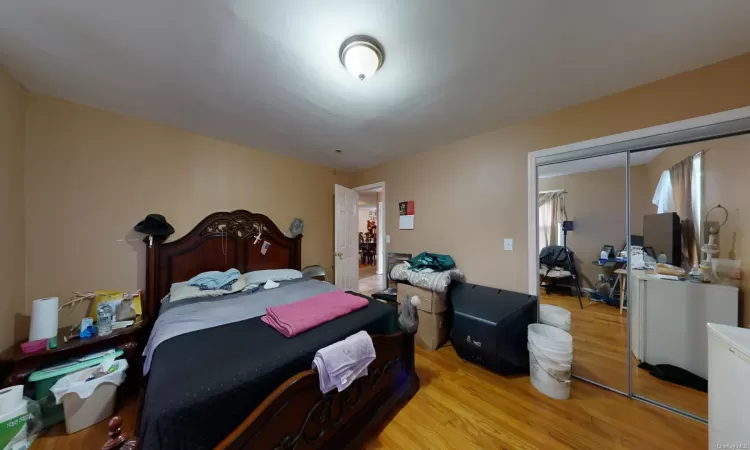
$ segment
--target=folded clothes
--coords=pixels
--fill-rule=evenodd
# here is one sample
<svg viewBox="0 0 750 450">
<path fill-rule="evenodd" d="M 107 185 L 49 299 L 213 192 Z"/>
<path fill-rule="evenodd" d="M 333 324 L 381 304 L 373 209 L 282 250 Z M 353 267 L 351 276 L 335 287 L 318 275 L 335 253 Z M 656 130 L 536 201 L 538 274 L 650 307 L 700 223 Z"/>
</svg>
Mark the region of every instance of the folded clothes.
<svg viewBox="0 0 750 450">
<path fill-rule="evenodd" d="M 375 359 L 376 355 L 371 337 L 363 330 L 343 340 L 323 348 L 316 352 L 312 365 L 318 372 L 320 388 L 322 393 L 326 393 L 336 388 L 341 392 L 350 386 L 355 380 L 368 374 L 368 366 Z"/>
<path fill-rule="evenodd" d="M 236 280 L 231 282 L 230 282 L 218 288 L 218 290 L 228 291 L 232 291 L 233 289 L 233 285 L 235 284 Z M 208 290 L 217 290 L 211 287 L 206 287 L 202 285 L 197 286 L 201 291 Z"/>
<path fill-rule="evenodd" d="M 192 278 L 188 281 L 188 286 L 196 286 L 203 290 L 215 290 L 222 289 L 227 285 L 231 285 L 236 282 L 240 275 L 239 271 L 233 268 L 228 270 L 225 272 L 214 271 L 204 272 Z"/>
<path fill-rule="evenodd" d="M 370 303 L 365 299 L 339 290 L 321 294 L 293 303 L 266 309 L 266 315 L 261 320 L 287 337 L 293 337 L 310 329 L 357 310 L 365 307 Z"/>
<path fill-rule="evenodd" d="M 447 292 L 449 286 L 452 281 L 464 281 L 465 279 L 463 272 L 456 268 L 440 272 L 414 271 L 408 262 L 403 262 L 393 266 L 391 270 L 390 276 L 392 280 L 401 281 L 407 281 L 411 284 L 418 287 L 436 292 L 442 293 Z"/>
</svg>

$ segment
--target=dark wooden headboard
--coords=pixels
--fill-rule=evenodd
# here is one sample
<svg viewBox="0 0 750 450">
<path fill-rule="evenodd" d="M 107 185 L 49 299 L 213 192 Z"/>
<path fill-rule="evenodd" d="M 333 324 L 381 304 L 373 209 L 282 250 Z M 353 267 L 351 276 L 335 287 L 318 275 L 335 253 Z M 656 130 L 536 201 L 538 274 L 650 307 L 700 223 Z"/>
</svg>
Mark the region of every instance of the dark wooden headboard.
<svg viewBox="0 0 750 450">
<path fill-rule="evenodd" d="M 225 271 L 233 267 L 244 273 L 255 270 L 288 268 L 301 270 L 301 243 L 302 235 L 292 238 L 287 238 L 267 216 L 243 210 L 237 210 L 230 212 L 217 212 L 206 217 L 187 234 L 181 238 L 171 242 L 165 242 L 154 239 L 147 250 L 146 277 L 146 291 L 144 295 L 143 314 L 145 319 L 154 320 L 158 313 L 161 299 L 168 294 L 173 283 L 185 281 L 202 272 L 213 270 Z M 265 255 L 260 254 L 264 240 L 271 244 Z M 260 240 L 256 243 L 256 237 L 260 233 Z"/>
</svg>

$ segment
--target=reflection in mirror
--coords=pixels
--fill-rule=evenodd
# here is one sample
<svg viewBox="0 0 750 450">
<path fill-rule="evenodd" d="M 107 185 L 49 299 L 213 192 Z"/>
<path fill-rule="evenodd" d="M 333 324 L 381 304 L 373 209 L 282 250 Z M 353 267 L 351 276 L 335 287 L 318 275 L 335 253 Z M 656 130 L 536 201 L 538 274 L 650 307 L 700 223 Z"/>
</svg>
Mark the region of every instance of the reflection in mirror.
<svg viewBox="0 0 750 450">
<path fill-rule="evenodd" d="M 628 393 L 627 340 L 627 311 L 620 302 L 624 262 L 617 257 L 626 247 L 626 153 L 621 153 L 538 167 L 540 284 L 541 321 L 545 322 L 545 310 L 550 311 L 549 305 L 563 309 L 560 315 L 568 317 L 570 332 L 573 337 L 573 375 Z"/>
<path fill-rule="evenodd" d="M 750 257 L 750 223 L 742 216 L 748 214 L 748 194 L 745 187 L 750 176 L 750 134 L 732 137 L 671 147 L 659 151 L 646 164 L 631 168 L 631 220 L 639 223 L 643 235 L 633 239 L 630 260 L 630 310 L 633 393 L 704 419 L 708 418 L 708 400 L 709 374 L 714 370 L 725 372 L 728 368 L 709 368 L 709 334 L 706 323 L 749 326 L 749 309 L 739 307 L 739 290 L 747 292 L 747 278 L 740 280 L 741 259 Z M 631 153 L 632 159 L 639 158 L 640 153 Z M 745 317 L 738 315 L 744 309 Z"/>
</svg>

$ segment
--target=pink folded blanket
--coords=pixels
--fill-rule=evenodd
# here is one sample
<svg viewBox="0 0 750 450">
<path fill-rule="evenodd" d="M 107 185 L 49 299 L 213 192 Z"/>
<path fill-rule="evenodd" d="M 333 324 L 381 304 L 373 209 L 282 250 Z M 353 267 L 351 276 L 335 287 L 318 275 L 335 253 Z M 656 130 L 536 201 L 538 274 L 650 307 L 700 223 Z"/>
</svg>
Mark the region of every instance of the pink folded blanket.
<svg viewBox="0 0 750 450">
<path fill-rule="evenodd" d="M 363 308 L 370 303 L 364 298 L 349 294 L 339 290 L 337 291 L 320 294 L 310 298 L 293 303 L 275 307 L 266 308 L 266 315 L 261 320 L 287 337 L 293 337 L 310 329 L 357 310 Z"/>
</svg>

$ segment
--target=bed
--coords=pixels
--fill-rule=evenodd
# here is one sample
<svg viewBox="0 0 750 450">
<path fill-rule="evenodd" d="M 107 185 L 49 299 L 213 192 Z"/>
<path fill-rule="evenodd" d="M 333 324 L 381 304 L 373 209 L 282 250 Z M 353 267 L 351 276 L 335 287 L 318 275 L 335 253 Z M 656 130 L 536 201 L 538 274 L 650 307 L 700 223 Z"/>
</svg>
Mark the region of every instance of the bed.
<svg viewBox="0 0 750 450">
<path fill-rule="evenodd" d="M 110 440 L 102 447 L 107 450 L 138 448 L 148 450 L 175 449 L 358 448 L 389 414 L 410 398 L 418 389 L 419 381 L 414 370 L 414 338 L 398 330 L 396 308 L 369 298 L 367 307 L 289 339 L 272 329 L 257 317 L 183 334 L 162 342 L 154 352 L 140 397 L 135 437 L 121 434 L 122 418 L 116 417 L 110 422 Z M 184 237 L 169 243 L 148 239 L 146 289 L 143 308 L 146 319 L 153 323 L 163 308 L 159 301 L 168 294 L 172 283 L 184 281 L 203 271 L 236 268 L 242 273 L 265 269 L 300 268 L 302 237 L 288 238 L 266 216 L 241 210 L 211 214 Z M 377 356 L 370 366 L 369 374 L 344 391 L 320 394 L 317 372 L 309 369 L 316 350 L 351 335 L 363 328 L 372 336 Z M 292 292 L 304 284 L 324 282 L 303 279 L 281 283 L 276 295 Z M 260 253 L 264 242 L 270 243 L 265 254 Z M 253 302 L 255 298 L 251 295 L 242 302 Z"/>
</svg>

